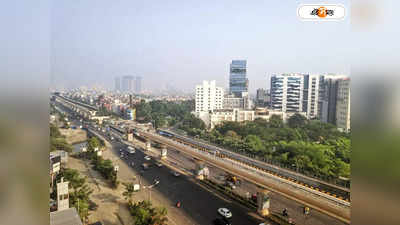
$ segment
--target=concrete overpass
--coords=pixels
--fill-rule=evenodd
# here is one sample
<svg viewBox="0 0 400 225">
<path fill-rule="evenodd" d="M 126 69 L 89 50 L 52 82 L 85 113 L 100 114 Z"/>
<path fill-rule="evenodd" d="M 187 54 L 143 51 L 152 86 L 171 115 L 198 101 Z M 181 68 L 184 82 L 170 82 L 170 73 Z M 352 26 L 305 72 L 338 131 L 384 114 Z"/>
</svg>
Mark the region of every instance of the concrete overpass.
<svg viewBox="0 0 400 225">
<path fill-rule="evenodd" d="M 346 201 L 335 198 L 327 194 L 322 193 L 288 181 L 278 176 L 274 176 L 270 174 L 261 172 L 229 160 L 217 157 L 214 155 L 164 137 L 157 134 L 153 134 L 148 132 L 140 131 L 140 135 L 148 139 L 149 140 L 164 144 L 166 146 L 171 147 L 191 156 L 202 160 L 225 171 L 236 175 L 248 181 L 268 190 L 278 193 L 286 197 L 330 216 L 338 219 L 346 223 L 350 223 L 350 203 Z"/>
<path fill-rule="evenodd" d="M 110 118 L 107 116 L 98 116 L 96 115 L 98 110 L 96 107 L 80 102 L 65 97 L 60 95 L 52 95 L 55 96 L 55 101 L 56 101 L 69 109 L 77 114 L 78 114 L 88 120 L 98 120 L 100 125 L 104 121 L 102 120 Z"/>
</svg>

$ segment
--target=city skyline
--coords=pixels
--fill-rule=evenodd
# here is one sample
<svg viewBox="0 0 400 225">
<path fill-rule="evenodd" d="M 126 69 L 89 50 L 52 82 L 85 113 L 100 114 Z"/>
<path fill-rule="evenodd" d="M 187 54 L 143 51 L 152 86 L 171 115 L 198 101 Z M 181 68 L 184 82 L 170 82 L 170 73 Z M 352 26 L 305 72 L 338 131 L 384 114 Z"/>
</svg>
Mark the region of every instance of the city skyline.
<svg viewBox="0 0 400 225">
<path fill-rule="evenodd" d="M 208 2 L 164 3 L 157 4 L 135 3 L 124 1 L 112 4 L 105 1 L 98 1 L 95 8 L 88 2 L 73 3 L 62 1 L 52 8 L 53 19 L 52 24 L 53 29 L 51 50 L 53 55 L 52 64 L 52 85 L 69 88 L 96 83 L 110 89 L 114 89 L 114 77 L 126 74 L 140 74 L 143 78 L 142 90 L 151 91 L 158 90 L 163 86 L 172 84 L 179 90 L 187 90 L 203 80 L 215 80 L 225 89 L 229 87 L 229 66 L 231 61 L 237 59 L 247 60 L 247 77 L 249 81 L 249 92 L 254 94 L 257 88 L 268 88 L 268 80 L 272 74 L 289 72 L 308 73 L 332 73 L 349 74 L 349 63 L 347 51 L 346 33 L 350 32 L 350 22 L 346 20 L 336 23 L 306 23 L 299 20 L 296 15 L 297 3 L 288 3 L 272 4 L 262 3 L 224 2 L 212 3 L 212 8 Z M 325 35 L 315 35 L 316 30 Z M 237 32 L 237 27 L 241 27 L 241 32 Z M 342 3 L 348 6 L 348 0 Z M 281 11 L 294 13 L 285 14 Z"/>
</svg>

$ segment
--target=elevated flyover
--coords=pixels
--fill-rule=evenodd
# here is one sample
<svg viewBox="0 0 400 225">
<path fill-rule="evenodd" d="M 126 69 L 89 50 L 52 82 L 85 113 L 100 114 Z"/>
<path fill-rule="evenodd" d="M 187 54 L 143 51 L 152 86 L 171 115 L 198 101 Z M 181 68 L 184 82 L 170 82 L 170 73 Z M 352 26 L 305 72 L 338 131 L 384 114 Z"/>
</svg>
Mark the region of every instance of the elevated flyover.
<svg viewBox="0 0 400 225">
<path fill-rule="evenodd" d="M 187 144 L 160 135 L 142 131 L 140 131 L 140 135 L 150 140 L 158 142 L 178 150 L 184 153 L 202 160 L 225 171 L 236 175 L 248 181 L 268 190 L 278 193 L 286 197 L 299 203 L 319 211 L 330 216 L 338 219 L 346 223 L 350 223 L 350 202 L 312 188 L 286 179 L 282 176 L 265 171 L 259 170 L 244 163 L 232 160 L 227 157 L 221 157 L 217 154 L 197 148 L 195 148 Z"/>
</svg>

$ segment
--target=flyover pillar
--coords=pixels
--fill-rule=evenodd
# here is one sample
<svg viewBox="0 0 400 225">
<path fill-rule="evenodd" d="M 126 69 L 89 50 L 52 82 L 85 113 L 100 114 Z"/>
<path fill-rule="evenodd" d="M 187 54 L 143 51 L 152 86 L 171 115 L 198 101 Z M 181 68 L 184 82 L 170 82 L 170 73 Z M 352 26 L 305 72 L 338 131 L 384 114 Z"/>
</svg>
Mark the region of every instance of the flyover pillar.
<svg viewBox="0 0 400 225">
<path fill-rule="evenodd" d="M 257 193 L 257 211 L 261 216 L 265 216 L 269 215 L 270 199 L 269 195 L 269 191 L 265 190 L 258 192 Z"/>
<path fill-rule="evenodd" d="M 195 171 L 195 175 L 196 179 L 203 180 L 208 178 L 209 176 L 209 170 L 207 166 L 205 165 L 204 161 L 198 160 L 195 161 L 196 166 Z"/>
<path fill-rule="evenodd" d="M 161 158 L 162 159 L 166 159 L 167 157 L 167 148 L 164 144 L 161 149 L 160 159 Z"/>
<path fill-rule="evenodd" d="M 152 141 L 148 140 L 147 139 L 146 146 L 145 150 L 147 151 L 151 151 L 151 142 Z"/>
</svg>

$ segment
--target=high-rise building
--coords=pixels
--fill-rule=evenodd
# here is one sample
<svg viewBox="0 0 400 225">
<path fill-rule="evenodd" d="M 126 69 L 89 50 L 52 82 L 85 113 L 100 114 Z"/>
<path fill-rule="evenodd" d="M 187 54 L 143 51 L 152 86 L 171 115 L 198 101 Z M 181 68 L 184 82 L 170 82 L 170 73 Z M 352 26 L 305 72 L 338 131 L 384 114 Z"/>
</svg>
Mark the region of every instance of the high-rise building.
<svg viewBox="0 0 400 225">
<path fill-rule="evenodd" d="M 125 92 L 129 92 L 133 91 L 134 79 L 134 77 L 129 75 L 125 76 L 124 77 L 123 75 L 121 85 L 122 87 L 122 91 Z"/>
<path fill-rule="evenodd" d="M 242 97 L 242 93 L 244 92 L 248 92 L 248 80 L 246 76 L 247 72 L 247 61 L 245 60 L 232 60 L 232 62 L 230 65 L 229 89 L 229 93 L 234 95 L 237 97 Z"/>
<path fill-rule="evenodd" d="M 252 102 L 247 92 L 242 92 L 241 97 L 238 97 L 232 94 L 228 95 L 225 95 L 223 101 L 223 108 L 226 109 L 251 109 L 252 107 Z"/>
<path fill-rule="evenodd" d="M 262 107 L 264 107 L 268 105 L 270 101 L 270 95 L 269 90 L 267 90 L 260 88 L 261 89 L 257 89 L 256 100 L 256 105 Z"/>
<path fill-rule="evenodd" d="M 304 76 L 301 74 L 283 74 L 281 75 L 273 75 L 271 78 L 271 101 L 270 105 L 272 109 L 285 112 L 303 112 L 303 107 L 302 103 L 303 99 L 303 94 Z"/>
<path fill-rule="evenodd" d="M 340 75 L 324 75 L 320 87 L 320 98 L 319 96 L 320 101 L 319 106 L 320 109 L 318 117 L 323 122 L 330 123 L 336 125 L 336 115 L 338 88 L 338 80 L 341 79 L 346 79 L 347 77 L 348 76 Z"/>
<path fill-rule="evenodd" d="M 308 119 L 317 118 L 319 115 L 320 110 L 321 112 L 320 105 L 320 86 L 322 85 L 323 81 L 323 76 L 317 75 L 313 75 L 305 74 L 304 76 L 303 95 L 302 112 L 305 112 L 307 116 Z"/>
<path fill-rule="evenodd" d="M 208 112 L 212 111 L 216 109 L 222 109 L 223 106 L 224 92 L 223 88 L 219 87 L 216 86 L 216 81 L 214 80 L 209 82 L 207 81 L 202 81 L 204 82 L 200 85 L 196 85 L 195 107 L 195 112 L 197 113 L 204 112 Z"/>
<path fill-rule="evenodd" d="M 142 78 L 141 76 L 137 76 L 135 80 L 135 93 L 141 93 L 142 89 L 141 91 L 142 87 Z"/>
<path fill-rule="evenodd" d="M 115 91 L 121 91 L 121 81 L 120 77 L 115 77 Z"/>
<path fill-rule="evenodd" d="M 338 128 L 339 129 L 346 132 L 350 131 L 350 81 L 349 77 L 344 79 L 339 79 L 338 82 L 337 96 L 336 115 L 336 124 Z"/>
</svg>

